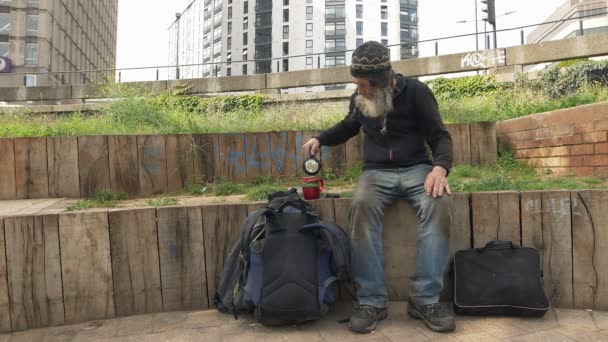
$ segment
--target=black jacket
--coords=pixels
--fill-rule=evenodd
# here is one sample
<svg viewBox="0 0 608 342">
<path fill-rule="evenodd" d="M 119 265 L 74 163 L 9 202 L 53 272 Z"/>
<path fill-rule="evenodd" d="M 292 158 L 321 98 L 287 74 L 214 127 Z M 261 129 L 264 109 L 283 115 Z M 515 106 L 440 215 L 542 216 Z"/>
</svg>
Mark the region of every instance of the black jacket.
<svg viewBox="0 0 608 342">
<path fill-rule="evenodd" d="M 382 134 L 382 118 L 374 119 L 365 117 L 355 105 L 354 100 L 356 92 L 351 96 L 349 112 L 343 120 L 331 128 L 320 133 L 317 138 L 322 145 L 333 146 L 344 143 L 350 138 L 358 134 L 362 126 L 365 134 L 364 145 L 364 170 L 377 169 L 387 169 L 411 166 L 422 163 L 442 166 L 449 172 L 453 161 L 451 136 L 441 120 L 436 99 L 429 88 L 423 83 L 417 80 L 400 75 L 396 75 L 396 82 L 394 104 L 394 111 L 387 114 L 386 133 Z M 432 153 L 432 162 L 428 155 L 425 141 L 428 145 Z"/>
</svg>

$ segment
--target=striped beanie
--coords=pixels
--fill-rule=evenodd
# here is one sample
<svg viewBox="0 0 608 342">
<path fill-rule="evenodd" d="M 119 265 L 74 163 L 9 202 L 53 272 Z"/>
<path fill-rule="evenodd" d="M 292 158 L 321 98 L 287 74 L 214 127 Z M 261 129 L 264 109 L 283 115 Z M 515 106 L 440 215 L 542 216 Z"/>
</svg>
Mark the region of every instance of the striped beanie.
<svg viewBox="0 0 608 342">
<path fill-rule="evenodd" d="M 382 87 L 387 86 L 392 76 L 392 70 L 390 60 L 390 53 L 389 49 L 379 42 L 373 41 L 368 41 L 361 45 L 353 52 L 350 70 L 353 77 L 364 77 L 369 78 L 373 86 Z"/>
</svg>

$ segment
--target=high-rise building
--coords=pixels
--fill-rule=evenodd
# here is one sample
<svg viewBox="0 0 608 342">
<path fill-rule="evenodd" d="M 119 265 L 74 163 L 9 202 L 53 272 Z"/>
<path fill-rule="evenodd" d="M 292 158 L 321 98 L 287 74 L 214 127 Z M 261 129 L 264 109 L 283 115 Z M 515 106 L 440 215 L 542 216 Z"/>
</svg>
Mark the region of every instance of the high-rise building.
<svg viewBox="0 0 608 342">
<path fill-rule="evenodd" d="M 0 0 L 0 65 L 0 86 L 38 86 L 102 82 L 113 76 L 113 71 L 99 72 L 76 72 L 92 70 L 106 70 L 114 68 L 116 57 L 116 45 L 118 0 Z M 62 73 L 70 70 L 77 73 Z"/>
<path fill-rule="evenodd" d="M 418 26 L 417 9 L 417 0 L 230 0 L 193 0 L 184 11 L 176 16 L 176 20 L 170 27 L 169 65 L 180 65 L 170 71 L 169 78 L 193 78 L 241 75 L 299 70 L 340 66 L 349 64 L 352 51 L 366 40 L 375 40 L 391 47 L 391 59 L 396 60 L 417 57 Z"/>
<path fill-rule="evenodd" d="M 527 43 L 532 44 L 545 41 L 561 39 L 603 32 L 608 32 L 608 1 L 604 0 L 566 0 L 562 5 L 545 20 L 546 24 L 540 25 L 527 36 Z M 558 22 L 564 19 L 573 19 L 568 21 Z M 581 32 L 581 21 L 582 23 L 583 32 Z"/>
</svg>

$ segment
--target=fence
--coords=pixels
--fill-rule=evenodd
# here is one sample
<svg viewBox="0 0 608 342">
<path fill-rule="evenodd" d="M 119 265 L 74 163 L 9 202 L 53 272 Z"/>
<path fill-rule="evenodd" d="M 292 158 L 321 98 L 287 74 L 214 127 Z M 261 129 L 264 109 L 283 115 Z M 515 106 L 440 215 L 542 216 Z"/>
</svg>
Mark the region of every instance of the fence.
<svg viewBox="0 0 608 342">
<path fill-rule="evenodd" d="M 132 197 L 145 196 L 181 190 L 187 185 L 221 178 L 234 182 L 250 181 L 262 176 L 281 177 L 293 177 L 299 175 L 304 157 L 301 151 L 302 144 L 317 133 L 316 131 L 284 131 L 280 132 L 135 136 L 97 136 L 18 138 L 0 139 L 0 165 L 0 200 L 66 197 L 72 198 L 87 197 L 101 190 L 125 192 Z M 467 124 L 447 125 L 454 141 L 454 157 L 456 163 L 476 164 L 491 163 L 497 159 L 495 123 L 473 123 Z M 322 148 L 318 157 L 322 160 L 324 169 L 330 169 L 338 175 L 361 162 L 363 138 L 361 134 L 340 146 Z"/>
<path fill-rule="evenodd" d="M 240 227 L 246 216 L 262 203 L 112 210 L 98 210 L 50 215 L 0 218 L 0 331 L 6 332 L 123 316 L 165 311 L 206 309 L 212 306 L 213 298 L 226 257 L 239 236 Z M 451 256 L 456 250 L 483 246 L 488 240 L 505 239 L 537 248 L 541 254 L 545 288 L 553 306 L 563 308 L 608 309 L 608 274 L 599 271 L 608 268 L 608 216 L 603 208 L 608 198 L 608 191 L 558 191 L 554 192 L 492 192 L 452 195 Z M 418 219 L 412 207 L 402 201 L 387 209 L 384 222 L 385 271 L 391 300 L 407 300 L 408 276 L 413 270 Z M 349 199 L 313 201 L 323 220 L 335 221 L 345 228 Z M 452 285 L 448 282 L 443 297 L 449 299 Z"/>
</svg>

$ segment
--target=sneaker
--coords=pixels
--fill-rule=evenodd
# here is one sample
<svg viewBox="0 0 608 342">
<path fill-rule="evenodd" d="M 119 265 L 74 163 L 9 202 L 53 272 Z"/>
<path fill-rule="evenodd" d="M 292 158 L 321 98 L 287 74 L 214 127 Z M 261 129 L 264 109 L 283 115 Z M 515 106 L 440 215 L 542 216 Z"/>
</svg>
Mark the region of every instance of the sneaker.
<svg viewBox="0 0 608 342">
<path fill-rule="evenodd" d="M 417 305 L 412 300 L 408 301 L 407 312 L 413 318 L 422 320 L 428 328 L 436 332 L 449 332 L 455 330 L 455 323 L 453 315 L 451 315 L 446 306 L 440 303 L 436 303 L 427 305 Z"/>
<path fill-rule="evenodd" d="M 372 306 L 366 305 L 361 305 L 356 308 L 349 321 L 349 327 L 351 331 L 359 333 L 369 333 L 375 330 L 377 325 L 377 322 L 384 319 L 388 316 L 386 308 L 377 308 Z"/>
</svg>

